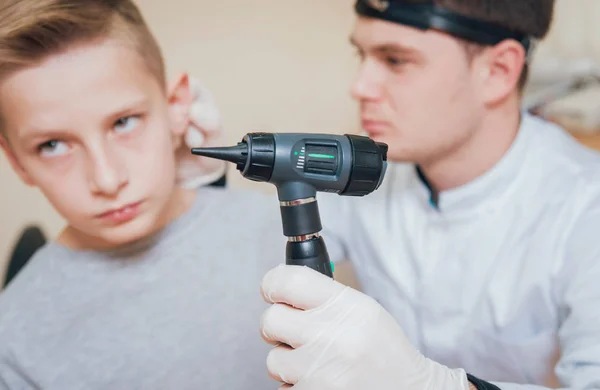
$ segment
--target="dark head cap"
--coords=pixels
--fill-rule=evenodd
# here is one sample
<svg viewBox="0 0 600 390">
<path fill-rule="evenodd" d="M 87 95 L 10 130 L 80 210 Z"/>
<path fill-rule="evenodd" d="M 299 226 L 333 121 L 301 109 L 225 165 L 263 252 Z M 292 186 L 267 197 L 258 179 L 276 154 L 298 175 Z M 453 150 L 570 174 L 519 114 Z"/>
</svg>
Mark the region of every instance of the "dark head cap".
<svg viewBox="0 0 600 390">
<path fill-rule="evenodd" d="M 521 43 L 527 52 L 531 51 L 533 42 L 531 37 L 517 31 L 513 31 L 493 23 L 478 20 L 438 6 L 432 1 L 415 4 L 400 0 L 356 0 L 355 9 L 359 15 L 389 21 L 424 30 L 434 29 L 471 42 L 486 45 L 495 45 L 506 39 L 513 39 Z"/>
</svg>

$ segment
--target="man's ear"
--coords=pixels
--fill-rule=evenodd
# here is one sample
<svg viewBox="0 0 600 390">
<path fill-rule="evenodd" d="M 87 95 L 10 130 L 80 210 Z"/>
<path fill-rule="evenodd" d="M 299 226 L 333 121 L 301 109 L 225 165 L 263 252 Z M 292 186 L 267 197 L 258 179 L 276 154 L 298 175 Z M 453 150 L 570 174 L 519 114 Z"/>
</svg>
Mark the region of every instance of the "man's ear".
<svg viewBox="0 0 600 390">
<path fill-rule="evenodd" d="M 514 92 L 518 92 L 518 84 L 526 59 L 526 54 L 522 45 L 514 40 L 506 40 L 487 50 L 486 51 L 485 60 L 481 64 L 480 75 L 484 92 L 483 96 L 486 103 L 492 105 L 504 100 Z"/>
<path fill-rule="evenodd" d="M 184 72 L 174 79 L 170 84 L 167 92 L 171 123 L 171 130 L 175 136 L 180 136 L 184 135 L 190 123 L 189 116 L 189 110 L 193 100 L 188 75 Z"/>
<path fill-rule="evenodd" d="M 0 147 L 4 151 L 5 155 L 11 166 L 15 172 L 21 179 L 26 185 L 33 186 L 35 185 L 32 179 L 28 173 L 24 169 L 19 162 L 7 139 L 2 135 L 0 133 Z"/>
</svg>

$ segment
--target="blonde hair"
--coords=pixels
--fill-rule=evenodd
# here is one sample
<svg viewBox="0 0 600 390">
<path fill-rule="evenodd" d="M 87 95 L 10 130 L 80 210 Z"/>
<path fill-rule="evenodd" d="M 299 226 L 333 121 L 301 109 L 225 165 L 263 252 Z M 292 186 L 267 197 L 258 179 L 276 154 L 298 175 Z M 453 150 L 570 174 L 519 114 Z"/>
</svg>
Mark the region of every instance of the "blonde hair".
<svg viewBox="0 0 600 390">
<path fill-rule="evenodd" d="M 166 84 L 164 62 L 160 48 L 137 6 L 130 0 L 0 0 L 0 81 L 11 73 L 40 63 L 50 56 L 62 53 L 75 45 L 88 43 L 95 40 L 113 38 L 125 40 L 133 46 L 143 60 L 148 69 L 157 79 L 163 88 Z"/>
</svg>

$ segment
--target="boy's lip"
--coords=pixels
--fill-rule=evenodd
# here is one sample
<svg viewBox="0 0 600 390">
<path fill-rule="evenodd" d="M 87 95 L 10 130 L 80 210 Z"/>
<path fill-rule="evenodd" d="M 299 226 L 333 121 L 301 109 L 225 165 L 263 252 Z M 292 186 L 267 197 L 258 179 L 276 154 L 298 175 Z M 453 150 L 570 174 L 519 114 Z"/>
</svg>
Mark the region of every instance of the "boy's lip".
<svg viewBox="0 0 600 390">
<path fill-rule="evenodd" d="M 115 222 L 125 222 L 132 219 L 137 215 L 139 207 L 142 201 L 137 201 L 139 202 L 130 203 L 118 208 L 111 209 L 97 215 L 96 218 L 100 219 L 109 220 Z"/>
</svg>

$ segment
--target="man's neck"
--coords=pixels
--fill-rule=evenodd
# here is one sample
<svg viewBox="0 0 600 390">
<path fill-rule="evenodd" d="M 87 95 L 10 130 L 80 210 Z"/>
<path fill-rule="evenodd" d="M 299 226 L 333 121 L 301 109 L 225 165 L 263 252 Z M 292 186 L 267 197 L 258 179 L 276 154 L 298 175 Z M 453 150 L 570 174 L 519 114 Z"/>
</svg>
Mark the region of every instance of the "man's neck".
<svg viewBox="0 0 600 390">
<path fill-rule="evenodd" d="M 429 185 L 439 192 L 462 186 L 482 175 L 498 163 L 510 148 L 514 141 L 520 127 L 521 113 L 517 103 L 488 113 L 478 129 L 469 140 L 458 149 L 447 155 L 430 163 L 420 164 L 420 168 L 423 174 L 427 179 Z"/>
</svg>

